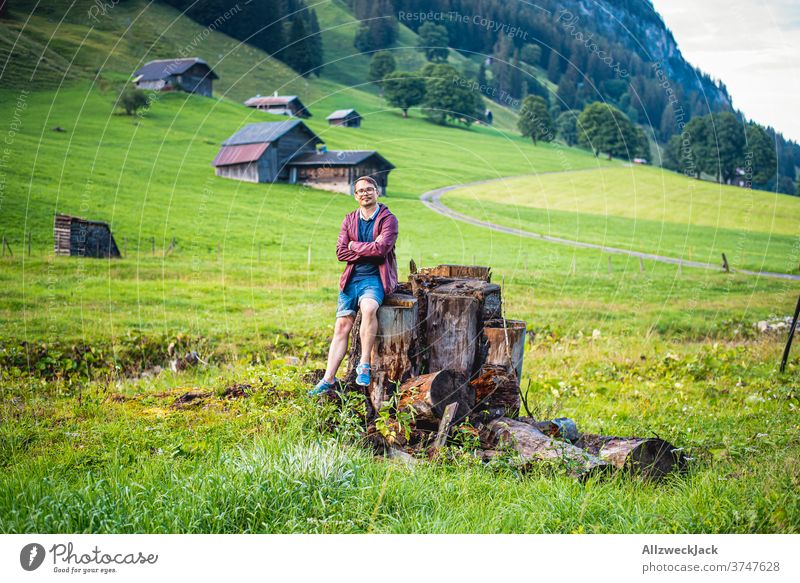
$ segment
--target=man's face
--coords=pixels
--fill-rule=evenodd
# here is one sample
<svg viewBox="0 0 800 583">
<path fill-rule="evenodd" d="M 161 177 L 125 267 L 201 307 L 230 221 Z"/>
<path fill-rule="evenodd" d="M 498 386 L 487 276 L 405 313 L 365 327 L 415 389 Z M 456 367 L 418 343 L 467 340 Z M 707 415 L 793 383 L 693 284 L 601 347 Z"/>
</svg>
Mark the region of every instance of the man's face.
<svg viewBox="0 0 800 583">
<path fill-rule="evenodd" d="M 355 197 L 360 206 L 366 208 L 373 206 L 376 202 L 378 193 L 377 190 L 371 182 L 361 180 L 357 182 L 355 186 Z"/>
</svg>

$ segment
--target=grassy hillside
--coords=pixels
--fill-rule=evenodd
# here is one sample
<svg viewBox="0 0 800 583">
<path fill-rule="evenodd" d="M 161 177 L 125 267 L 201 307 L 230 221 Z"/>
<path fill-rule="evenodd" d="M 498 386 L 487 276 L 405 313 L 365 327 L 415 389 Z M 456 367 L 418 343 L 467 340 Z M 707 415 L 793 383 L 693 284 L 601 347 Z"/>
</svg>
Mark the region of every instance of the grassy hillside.
<svg viewBox="0 0 800 583">
<path fill-rule="evenodd" d="M 649 167 L 633 167 L 514 178 L 458 189 L 447 194 L 443 201 L 452 208 L 494 222 L 522 229 L 576 240 L 718 264 L 723 251 L 733 266 L 747 269 L 794 273 L 799 272 L 797 226 L 800 222 L 800 198 L 760 191 L 748 190 L 689 179 L 677 174 Z"/>
<path fill-rule="evenodd" d="M 162 95 L 140 120 L 113 113 L 114 95 L 83 86 L 54 92 L 35 92 L 28 97 L 8 167 L 7 192 L 0 215 L 0 227 L 18 254 L 3 264 L 3 277 L 12 284 L 0 307 L 10 337 L 42 336 L 55 329 L 64 337 L 115 338 L 131 328 L 168 331 L 190 327 L 193 332 L 249 341 L 276 330 L 308 331 L 319 328 L 321 318 L 333 309 L 339 266 L 332 259 L 331 245 L 342 217 L 354 204 L 348 197 L 289 185 L 252 185 L 216 178 L 210 165 L 219 143 L 245 123 L 270 117 L 237 104 L 178 94 Z M 437 186 L 527 172 L 608 165 L 579 150 L 556 150 L 486 128 L 441 128 L 416 117 L 404 120 L 396 111 L 381 111 L 370 94 L 346 90 L 310 104 L 315 116 L 309 124 L 333 148 L 376 148 L 399 168 L 391 173 L 388 203 L 402 222 L 397 254 L 403 270 L 412 256 L 421 264 L 446 261 L 487 263 L 519 288 L 509 294 L 510 305 L 543 325 L 558 320 L 563 327 L 609 324 L 620 329 L 649 322 L 676 331 L 716 326 L 719 316 L 698 319 L 683 308 L 694 297 L 715 296 L 703 309 L 772 309 L 779 284 L 693 273 L 676 282 L 674 267 L 652 266 L 653 281 L 644 282 L 622 264 L 608 277 L 602 254 L 523 240 L 452 222 L 428 211 L 417 201 L 420 193 Z M 127 258 L 111 263 L 52 258 L 52 215 L 58 211 L 109 221 L 120 244 L 127 247 Z M 363 129 L 328 128 L 322 119 L 324 111 L 352 102 L 366 114 Z M 643 284 L 659 291 L 635 314 L 611 306 L 620 300 L 637 297 Z M 32 236 L 33 258 L 19 257 L 28 233 Z M 581 270 L 580 278 L 567 278 L 573 253 Z M 161 255 L 173 237 L 178 239 L 178 250 L 166 258 Z M 675 308 L 663 313 L 663 297 L 671 297 Z M 55 288 L 47 283 L 56 274 L 61 284 Z M 160 252 L 151 257 L 151 238 Z M 6 103 L 13 103 L 14 92 L 7 92 Z M 256 264 L 260 244 L 263 262 Z M 67 132 L 50 131 L 56 124 Z"/>
<path fill-rule="evenodd" d="M 69 3 L 41 3 L 30 0 L 15 1 L 10 10 L 11 20 L 0 20 L 0 62 L 3 87 L 55 88 L 82 79 L 93 79 L 99 75 L 97 83 L 107 86 L 124 82 L 139 67 L 150 60 L 180 56 L 198 56 L 206 60 L 220 77 L 214 84 L 214 94 L 239 102 L 258 93 L 268 94 L 274 91 L 298 94 L 310 99 L 326 94 L 339 85 L 322 79 L 310 84 L 281 62 L 256 49 L 215 31 L 211 31 L 187 18 L 167 5 L 139 0 L 121 2 L 105 13 L 91 19 L 88 11 L 96 4 L 90 0 L 79 0 Z"/>
</svg>

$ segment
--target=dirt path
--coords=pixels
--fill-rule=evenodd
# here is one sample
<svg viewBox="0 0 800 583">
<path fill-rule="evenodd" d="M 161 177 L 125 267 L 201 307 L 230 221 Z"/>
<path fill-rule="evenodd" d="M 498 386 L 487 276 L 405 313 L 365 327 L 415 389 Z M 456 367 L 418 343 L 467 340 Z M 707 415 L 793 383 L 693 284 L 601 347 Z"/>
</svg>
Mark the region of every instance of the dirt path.
<svg viewBox="0 0 800 583">
<path fill-rule="evenodd" d="M 441 196 L 447 192 L 460 188 L 504 180 L 511 177 L 506 177 L 446 186 L 426 192 L 420 196 L 420 200 L 430 209 L 444 216 L 473 225 L 490 229 L 500 232 L 568 246 L 598 250 L 603 252 L 630 256 L 664 263 L 717 271 L 721 271 L 723 266 L 677 258 L 584 242 L 527 231 L 504 226 L 474 218 L 446 207 L 440 200 Z M 736 269 L 732 272 L 748 275 L 796 281 L 800 281 L 800 275 L 796 275 L 773 272 Z"/>
</svg>

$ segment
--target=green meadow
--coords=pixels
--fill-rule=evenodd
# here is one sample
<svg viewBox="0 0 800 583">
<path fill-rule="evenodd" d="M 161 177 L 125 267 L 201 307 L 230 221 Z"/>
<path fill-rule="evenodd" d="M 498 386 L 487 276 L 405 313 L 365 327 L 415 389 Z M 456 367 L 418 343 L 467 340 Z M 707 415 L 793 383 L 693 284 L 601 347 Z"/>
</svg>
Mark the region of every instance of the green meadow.
<svg viewBox="0 0 800 583">
<path fill-rule="evenodd" d="M 797 226 L 800 221 L 800 198 L 688 179 L 672 172 L 650 167 L 629 166 L 593 171 L 519 177 L 450 191 L 442 200 L 450 208 L 491 222 L 524 230 L 586 242 L 709 263 L 720 264 L 722 252 L 734 268 L 800 274 L 800 264 L 797 260 L 800 239 Z"/>
<path fill-rule="evenodd" d="M 457 211 L 504 225 L 586 241 L 714 263 L 724 251 L 734 267 L 798 273 L 797 199 L 698 182 L 654 168 L 632 168 L 555 144 L 534 145 L 513 132 L 513 113 L 500 111 L 500 127 L 443 127 L 387 108 L 372 87 L 355 87 L 369 60 L 346 46 L 353 19 L 339 2 L 318 7 L 331 62 L 320 79 L 300 80 L 279 62 L 216 32 L 202 37 L 205 49 L 221 58 L 214 99 L 178 94 L 157 95 L 142 115 L 126 116 L 113 106 L 122 81 L 140 63 L 190 45 L 204 30 L 161 4 L 123 3 L 91 30 L 85 25 L 85 2 L 60 21 L 57 13 L 38 12 L 25 23 L 23 2 L 1 26 L 44 59 L 47 74 L 36 73 L 4 43 L 0 103 L 1 161 L 0 232 L 14 251 L 0 260 L 0 532 L 797 532 L 800 528 L 797 356 L 778 374 L 783 335 L 755 333 L 755 321 L 791 312 L 799 290 L 796 282 L 686 268 L 613 256 L 610 273 L 607 254 L 503 234 L 451 220 L 426 209 L 418 196 L 436 187 L 513 177 L 450 191 L 442 200 Z M 211 163 L 221 142 L 246 123 L 283 119 L 247 109 L 240 100 L 276 89 L 299 94 L 314 115 L 307 123 L 332 149 L 376 149 L 394 164 L 385 201 L 401 222 L 397 249 L 401 281 L 412 258 L 420 266 L 451 263 L 491 265 L 494 281 L 503 285 L 507 316 L 526 320 L 532 340 L 526 351 L 522 384 L 535 417 L 571 416 L 581 430 L 616 435 L 658 435 L 683 448 L 692 459 L 688 474 L 655 484 L 620 475 L 580 484 L 556 464 L 521 473 L 509 457 L 480 463 L 471 433 L 459 431 L 441 461 L 407 467 L 373 457 L 360 443 L 351 412 L 308 399 L 309 373 L 323 365 L 333 324 L 341 265 L 333 252 L 341 220 L 355 205 L 350 197 L 291 185 L 254 185 L 216 178 Z M 108 261 L 53 256 L 53 214 L 66 213 L 109 222 L 125 257 Z M 163 371 L 169 344 L 199 352 L 207 364 L 183 372 Z M 325 115 L 352 106 L 364 116 L 362 129 L 329 128 Z M 397 52 L 410 69 L 418 64 L 414 34 L 403 26 Z M 174 401 L 191 390 L 204 395 L 186 407 Z"/>
</svg>

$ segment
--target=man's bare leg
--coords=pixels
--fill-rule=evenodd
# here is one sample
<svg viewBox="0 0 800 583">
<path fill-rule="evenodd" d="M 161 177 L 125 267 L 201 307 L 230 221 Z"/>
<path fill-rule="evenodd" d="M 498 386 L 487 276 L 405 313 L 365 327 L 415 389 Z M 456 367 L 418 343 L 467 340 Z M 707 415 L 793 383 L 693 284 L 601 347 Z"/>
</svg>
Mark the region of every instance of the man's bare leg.
<svg viewBox="0 0 800 583">
<path fill-rule="evenodd" d="M 378 328 L 377 311 L 380 305 L 373 299 L 364 297 L 360 303 L 360 309 L 362 314 L 362 318 L 360 326 L 361 352 L 360 364 L 370 364 L 370 357 L 377 333 Z"/>
<path fill-rule="evenodd" d="M 336 319 L 334 333 L 329 350 L 326 372 L 323 378 L 326 382 L 330 383 L 334 382 L 335 375 L 346 353 L 349 335 L 354 323 L 354 316 L 344 316 Z"/>
</svg>

